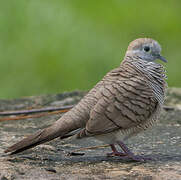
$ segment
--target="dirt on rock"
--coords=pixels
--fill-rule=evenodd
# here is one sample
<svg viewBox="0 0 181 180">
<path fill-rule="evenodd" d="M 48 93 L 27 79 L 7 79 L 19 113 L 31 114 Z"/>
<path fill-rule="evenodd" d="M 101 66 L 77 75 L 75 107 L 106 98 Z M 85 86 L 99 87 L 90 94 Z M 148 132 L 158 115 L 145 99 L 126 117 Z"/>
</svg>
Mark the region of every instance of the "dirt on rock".
<svg viewBox="0 0 181 180">
<path fill-rule="evenodd" d="M 181 89 L 177 88 L 170 88 L 168 91 L 165 104 L 165 108 L 163 111 L 159 121 L 153 128 L 146 131 L 133 138 L 129 139 L 126 143 L 131 150 L 136 154 L 143 154 L 154 159 L 143 163 L 126 160 L 120 160 L 119 157 L 107 157 L 106 153 L 110 152 L 110 147 L 105 147 L 94 149 L 83 150 L 76 154 L 70 156 L 70 152 L 83 147 L 97 146 L 103 144 L 93 138 L 74 142 L 61 140 L 58 138 L 48 143 L 36 147 L 16 155 L 8 155 L 4 153 L 4 150 L 11 145 L 29 134 L 33 133 L 38 130 L 46 127 L 58 119 L 63 114 L 51 114 L 41 117 L 18 120 L 1 121 L 4 117 L 0 116 L 0 180 L 29 179 L 44 180 L 69 179 L 73 180 L 94 179 L 99 179 L 150 180 L 181 180 Z M 77 103 L 85 93 L 76 91 L 76 92 L 67 93 L 52 95 L 35 96 L 11 100 L 0 100 L 0 111 L 7 111 L 36 108 L 70 105 Z"/>
</svg>

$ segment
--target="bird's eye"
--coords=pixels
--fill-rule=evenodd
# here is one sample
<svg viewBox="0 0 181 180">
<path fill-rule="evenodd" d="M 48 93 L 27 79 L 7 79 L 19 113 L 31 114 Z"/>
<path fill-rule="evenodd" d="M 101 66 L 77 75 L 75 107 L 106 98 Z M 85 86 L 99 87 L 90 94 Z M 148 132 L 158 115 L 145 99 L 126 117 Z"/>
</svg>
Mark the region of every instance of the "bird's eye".
<svg viewBox="0 0 181 180">
<path fill-rule="evenodd" d="M 145 52 L 149 52 L 150 51 L 150 47 L 149 46 L 145 46 L 144 49 Z"/>
</svg>

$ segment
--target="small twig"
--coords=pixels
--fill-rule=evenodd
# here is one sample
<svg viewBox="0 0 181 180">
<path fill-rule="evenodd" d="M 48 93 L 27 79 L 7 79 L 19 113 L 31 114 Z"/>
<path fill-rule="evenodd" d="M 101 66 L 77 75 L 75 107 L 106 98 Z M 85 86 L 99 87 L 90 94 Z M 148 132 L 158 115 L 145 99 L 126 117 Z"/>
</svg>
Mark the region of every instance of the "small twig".
<svg viewBox="0 0 181 180">
<path fill-rule="evenodd" d="M 0 116 L 6 116 L 15 115 L 30 114 L 36 113 L 47 112 L 53 111 L 66 110 L 68 111 L 69 110 L 73 107 L 75 106 L 73 105 L 68 105 L 70 106 L 56 107 L 52 107 L 44 108 L 36 109 L 26 110 L 12 111 L 8 111 L 0 112 Z"/>
<path fill-rule="evenodd" d="M 94 146 L 81 148 L 73 150 L 71 153 L 78 152 L 78 151 L 82 151 L 92 149 L 103 148 L 111 146 L 109 144 L 105 144 L 105 145 Z"/>
<path fill-rule="evenodd" d="M 15 115 L 30 114 L 37 113 L 46 112 L 55 111 L 64 110 L 68 110 L 74 107 L 74 105 L 68 105 L 70 106 L 56 107 L 51 107 L 36 109 L 24 110 L 10 111 L 6 111 L 0 112 L 0 116 L 6 116 Z M 171 110 L 176 109 L 172 106 L 164 106 L 162 107 L 166 110 Z"/>
<path fill-rule="evenodd" d="M 83 156 L 85 153 L 72 152 L 70 152 L 66 154 L 68 155 L 66 156 Z"/>
<path fill-rule="evenodd" d="M 55 114 L 65 113 L 66 112 L 70 110 L 68 109 L 66 110 L 62 110 L 50 112 L 47 112 L 39 114 L 25 115 L 21 116 L 23 115 L 12 117 L 8 117 L 0 118 L 0 122 L 5 121 L 16 120 L 20 120 L 30 118 L 38 118 L 44 116 Z"/>
<path fill-rule="evenodd" d="M 5 116 L 20 115 L 18 116 L 12 117 L 8 117 L 0 118 L 0 122 L 5 121 L 14 120 L 18 120 L 30 118 L 37 118 L 48 115 L 62 113 L 68 112 L 70 109 L 74 107 L 74 105 L 68 105 L 70 106 L 56 107 L 52 107 L 36 109 L 27 110 L 13 111 L 8 111 L 0 112 L 0 116 Z M 168 111 L 169 110 L 173 110 L 176 108 L 172 106 L 163 106 L 164 109 Z M 42 114 L 33 114 L 35 113 L 40 113 Z M 41 113 L 43 112 L 45 112 L 45 113 Z M 33 115 L 28 115 L 31 114 Z"/>
<path fill-rule="evenodd" d="M 163 106 L 163 109 L 167 110 L 166 111 L 170 110 L 174 110 L 176 108 L 172 106 Z"/>
<path fill-rule="evenodd" d="M 105 145 L 94 146 L 82 148 L 76 149 L 72 151 L 67 153 L 68 156 L 82 156 L 85 154 L 83 153 L 77 153 L 78 151 L 82 151 L 92 149 L 103 148 L 111 146 L 109 144 L 105 144 Z"/>
</svg>

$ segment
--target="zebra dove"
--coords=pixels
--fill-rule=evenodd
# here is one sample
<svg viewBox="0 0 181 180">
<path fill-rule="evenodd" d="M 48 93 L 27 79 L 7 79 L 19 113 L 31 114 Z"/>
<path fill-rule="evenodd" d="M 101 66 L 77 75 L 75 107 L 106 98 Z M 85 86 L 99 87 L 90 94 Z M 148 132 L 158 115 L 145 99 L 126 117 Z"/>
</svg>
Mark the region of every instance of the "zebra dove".
<svg viewBox="0 0 181 180">
<path fill-rule="evenodd" d="M 126 52 L 124 59 L 119 67 L 114 69 L 106 74 L 101 81 L 97 83 L 93 89 L 89 91 L 87 95 L 73 108 L 65 114 L 51 126 L 39 131 L 34 134 L 27 137 L 8 148 L 5 152 L 10 152 L 13 154 L 21 152 L 25 150 L 46 142 L 58 137 L 63 138 L 61 139 L 71 136 L 78 139 L 92 136 L 106 143 L 110 144 L 112 151 L 113 152 L 107 155 L 113 155 L 118 156 L 122 159 L 126 158 L 137 161 L 143 161 L 148 160 L 143 156 L 134 155 L 123 142 L 126 139 L 152 126 L 153 124 L 158 118 L 164 102 L 165 90 L 167 85 L 165 81 L 166 77 L 164 67 L 154 61 L 158 58 L 164 62 L 167 62 L 165 58 L 160 55 L 161 48 L 158 42 L 149 38 L 139 38 L 130 43 Z M 114 144 L 119 145 L 124 152 L 118 152 Z"/>
</svg>

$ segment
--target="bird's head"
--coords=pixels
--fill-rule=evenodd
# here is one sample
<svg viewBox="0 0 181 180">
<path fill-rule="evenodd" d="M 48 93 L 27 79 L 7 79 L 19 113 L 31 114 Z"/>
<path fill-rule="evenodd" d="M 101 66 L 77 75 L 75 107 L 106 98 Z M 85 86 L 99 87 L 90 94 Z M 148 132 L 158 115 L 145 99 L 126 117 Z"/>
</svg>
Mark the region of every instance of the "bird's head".
<svg viewBox="0 0 181 180">
<path fill-rule="evenodd" d="M 135 57 L 142 59 L 146 61 L 151 62 L 157 59 L 159 59 L 163 61 L 163 62 L 167 62 L 167 60 L 162 56 L 161 55 L 161 47 L 158 42 L 150 38 L 140 38 L 131 42 L 128 47 L 126 54 L 126 56 Z"/>
</svg>

